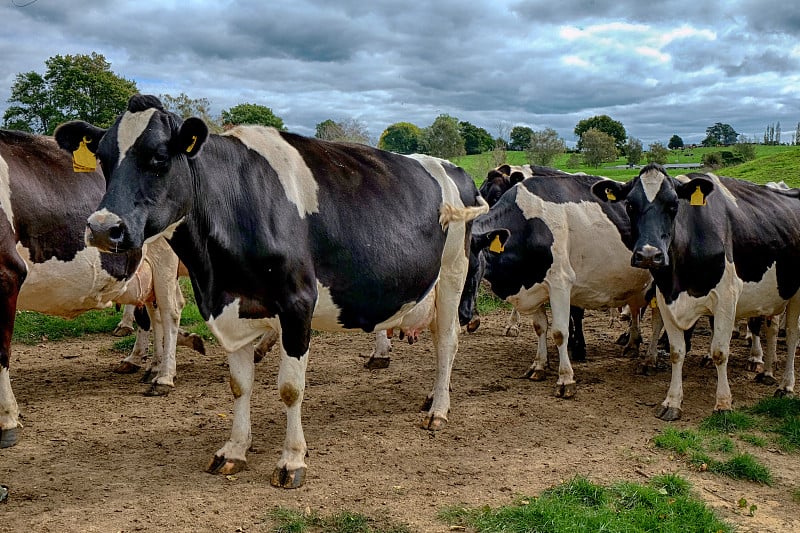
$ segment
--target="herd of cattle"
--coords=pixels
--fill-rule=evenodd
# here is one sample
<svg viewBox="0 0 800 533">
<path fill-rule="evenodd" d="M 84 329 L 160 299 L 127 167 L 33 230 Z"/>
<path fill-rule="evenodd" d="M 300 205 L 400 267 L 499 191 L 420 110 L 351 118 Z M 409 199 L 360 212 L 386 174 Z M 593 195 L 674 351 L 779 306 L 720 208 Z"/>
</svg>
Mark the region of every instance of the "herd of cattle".
<svg viewBox="0 0 800 533">
<path fill-rule="evenodd" d="M 584 357 L 583 310 L 628 306 L 632 313 L 625 352 L 639 354 L 639 320 L 646 308 L 653 310 L 653 341 L 664 328 L 669 339 L 672 376 L 669 392 L 655 414 L 666 421 L 681 417 L 681 376 L 688 335 L 699 316 L 714 316 L 710 356 L 718 374 L 715 410 L 733 409 L 726 369 L 731 335 L 738 317 L 774 317 L 786 312 L 788 358 L 776 394 L 792 394 L 800 308 L 800 193 L 707 174 L 670 177 L 661 166 L 650 164 L 628 183 L 534 166 L 495 168 L 478 190 L 468 173 L 447 161 L 422 155 L 404 156 L 361 145 L 327 142 L 257 126 L 241 126 L 215 136 L 199 118 L 180 119 L 152 96 L 137 95 L 108 130 L 75 120 L 58 127 L 54 139 L 0 130 L 0 273 L 2 341 L 0 348 L 0 447 L 15 445 L 21 425 L 8 371 L 15 312 L 24 308 L 68 317 L 115 302 L 140 307 L 139 324 L 153 323 L 154 347 L 149 363 L 150 394 L 165 394 L 174 386 L 176 341 L 188 338 L 178 327 L 184 300 L 177 282 L 179 274 L 189 274 L 199 311 L 228 355 L 234 414 L 230 438 L 213 456 L 207 471 L 229 475 L 243 469 L 251 442 L 250 405 L 255 360 L 274 344 L 281 355 L 277 387 L 287 415 L 284 449 L 270 480 L 276 487 L 295 488 L 305 481 L 307 447 L 300 421 L 311 330 L 377 332 L 376 357 L 384 356 L 389 347 L 385 331 L 395 329 L 415 340 L 422 329 L 430 329 L 437 361 L 435 381 L 426 401 L 423 428 L 438 430 L 445 426 L 450 406 L 450 378 L 461 326 L 477 328 L 475 301 L 482 279 L 519 314 L 531 316 L 540 342 L 528 376 L 541 380 L 547 361 L 547 339 L 552 336 L 559 353 L 557 396 L 573 397 L 577 387 L 569 357 Z M 119 371 L 132 371 L 141 366 L 149 338 L 147 327 L 139 327 L 136 346 Z M 769 327 L 762 379 L 773 380 L 777 327 Z M 641 363 L 644 370 L 656 365 L 657 343 L 652 341 Z M 552 319 L 549 325 L 544 307 L 549 303 Z"/>
</svg>

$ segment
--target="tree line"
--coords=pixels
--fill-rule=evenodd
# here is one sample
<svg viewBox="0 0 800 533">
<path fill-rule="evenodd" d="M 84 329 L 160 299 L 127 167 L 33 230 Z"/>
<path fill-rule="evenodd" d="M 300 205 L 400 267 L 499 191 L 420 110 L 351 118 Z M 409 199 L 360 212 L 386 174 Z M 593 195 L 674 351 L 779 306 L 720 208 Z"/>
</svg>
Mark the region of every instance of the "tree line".
<svg viewBox="0 0 800 533">
<path fill-rule="evenodd" d="M 130 96 L 138 92 L 136 83 L 114 74 L 109 63 L 102 54 L 92 53 L 88 55 L 57 55 L 46 60 L 44 75 L 34 71 L 17 74 L 11 88 L 10 104 L 3 116 L 3 127 L 50 135 L 58 124 L 75 119 L 85 120 L 102 127 L 109 127 L 115 118 L 125 110 Z M 442 113 L 427 127 L 421 128 L 409 122 L 399 122 L 388 126 L 374 142 L 366 126 L 360 120 L 350 119 L 339 121 L 328 119 L 315 125 L 315 137 L 326 140 L 376 145 L 380 148 L 404 154 L 419 152 L 447 159 L 464 155 L 494 152 L 497 164 L 503 163 L 506 150 L 524 151 L 531 164 L 549 166 L 557 156 L 568 151 L 566 143 L 552 127 L 537 131 L 525 126 L 515 126 L 509 130 L 503 125 L 498 126 L 498 136 L 494 137 L 485 129 Z M 622 123 L 605 114 L 580 120 L 573 131 L 578 141 L 573 156 L 582 160 L 584 165 L 596 167 L 624 156 L 630 165 L 638 165 L 644 158 L 649 162 L 666 163 L 668 151 L 685 147 L 679 135 L 671 136 L 667 147 L 660 143 L 652 143 L 646 153 L 640 140 L 628 135 Z M 285 130 L 285 123 L 269 107 L 251 103 L 241 103 L 212 116 L 210 102 L 204 98 L 192 98 L 181 92 L 180 95 L 159 94 L 165 108 L 185 118 L 195 116 L 202 118 L 213 132 L 218 133 L 239 124 L 258 124 Z M 707 128 L 703 146 L 720 146 L 756 144 L 737 133 L 731 125 L 718 122 Z M 767 126 L 762 144 L 780 144 L 781 130 L 778 124 Z M 800 145 L 800 122 L 790 143 Z M 736 158 L 748 158 L 749 151 L 741 149 Z"/>
</svg>

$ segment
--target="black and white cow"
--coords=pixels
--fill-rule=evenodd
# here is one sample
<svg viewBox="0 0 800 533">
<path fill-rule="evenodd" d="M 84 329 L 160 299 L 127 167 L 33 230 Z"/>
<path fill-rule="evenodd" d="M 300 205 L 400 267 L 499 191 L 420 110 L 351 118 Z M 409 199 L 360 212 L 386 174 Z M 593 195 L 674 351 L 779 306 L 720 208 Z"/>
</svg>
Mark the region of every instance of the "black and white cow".
<svg viewBox="0 0 800 533">
<path fill-rule="evenodd" d="M 170 356 L 174 361 L 175 338 L 183 302 L 175 300 L 177 257 L 162 239 L 153 242 L 145 252 L 135 250 L 120 254 L 101 254 L 94 248 L 87 248 L 84 243 L 85 220 L 102 198 L 105 190 L 105 180 L 100 172 L 74 173 L 72 160 L 50 137 L 36 136 L 17 131 L 0 130 L 0 279 L 0 416 L 0 447 L 12 446 L 17 442 L 20 425 L 18 406 L 11 387 L 9 369 L 11 342 L 16 310 L 28 310 L 71 318 L 88 310 L 108 307 L 113 301 L 146 304 L 157 298 L 159 312 L 153 315 L 159 326 L 154 353 L 164 361 L 162 385 L 171 387 L 174 374 L 168 376 Z"/>
<path fill-rule="evenodd" d="M 734 179 L 696 173 L 677 179 L 669 176 L 662 166 L 651 164 L 643 168 L 637 177 L 624 184 L 610 181 L 596 185 L 592 189 L 599 198 L 613 202 L 624 202 L 632 227 L 633 251 L 630 260 L 632 265 L 652 273 L 657 289 L 657 301 L 670 341 L 672 377 L 667 397 L 657 409 L 656 415 L 663 420 L 675 420 L 681 417 L 682 389 L 682 369 L 685 353 L 683 332 L 705 313 L 714 316 L 711 356 L 717 368 L 716 411 L 732 410 L 732 396 L 727 377 L 727 365 L 731 334 L 737 317 L 778 315 L 786 308 L 788 357 L 784 374 L 776 395 L 792 394 L 794 387 L 794 355 L 798 340 L 798 316 L 800 312 L 800 273 L 800 203 L 798 190 L 783 191 Z"/>
<path fill-rule="evenodd" d="M 626 352 L 637 352 L 641 339 L 638 325 L 639 311 L 646 303 L 645 293 L 651 282 L 650 274 L 630 266 L 629 259 L 631 242 L 629 223 L 622 207 L 598 201 L 591 193 L 591 185 L 607 180 L 598 177 L 582 175 L 551 175 L 522 180 L 506 192 L 487 214 L 475 220 L 472 227 L 473 248 L 470 271 L 474 272 L 476 252 L 482 251 L 485 261 L 485 276 L 495 294 L 509 302 L 522 313 L 543 313 L 543 306 L 548 300 L 551 307 L 553 334 L 559 353 L 559 375 L 556 394 L 562 397 L 572 397 L 577 389 L 567 351 L 567 340 L 570 305 L 591 309 L 616 307 L 627 304 L 633 309 L 631 329 Z M 541 352 L 541 332 L 540 349 L 529 373 L 544 372 L 544 361 Z M 471 297 L 465 288 L 462 304 Z"/>
<path fill-rule="evenodd" d="M 154 96 L 134 95 L 126 111 L 107 131 L 82 122 L 65 123 L 55 132 L 60 146 L 72 151 L 83 137 L 90 139 L 108 179 L 108 190 L 97 211 L 88 218 L 87 240 L 103 250 L 137 251 L 148 240 L 164 234 L 189 270 L 199 310 L 228 354 L 235 415 L 230 439 L 215 454 L 207 471 L 227 474 L 243 469 L 251 439 L 249 405 L 253 382 L 253 341 L 271 327 L 279 332 L 281 360 L 277 386 L 288 416 L 283 452 L 270 481 L 276 486 L 292 488 L 304 483 L 307 448 L 301 425 L 301 410 L 312 327 L 321 330 L 374 331 L 396 327 L 413 334 L 421 328 L 430 327 L 438 360 L 436 380 L 422 426 L 435 431 L 445 425 L 450 404 L 449 381 L 459 335 L 457 309 L 466 274 L 469 220 L 488 210 L 469 175 L 449 162 L 425 156 L 413 158 L 354 144 L 327 142 L 259 126 L 237 127 L 221 135 L 211 135 L 202 120 L 169 114 Z"/>
</svg>

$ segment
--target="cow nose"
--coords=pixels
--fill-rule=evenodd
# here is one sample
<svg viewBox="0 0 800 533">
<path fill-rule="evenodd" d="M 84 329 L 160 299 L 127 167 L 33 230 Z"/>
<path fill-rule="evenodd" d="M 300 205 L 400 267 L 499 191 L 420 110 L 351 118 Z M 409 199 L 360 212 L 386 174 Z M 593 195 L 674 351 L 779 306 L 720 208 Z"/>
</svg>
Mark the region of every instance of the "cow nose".
<svg viewBox="0 0 800 533">
<path fill-rule="evenodd" d="M 631 265 L 640 268 L 651 268 L 660 267 L 665 265 L 665 257 L 662 251 L 655 247 L 651 246 L 647 246 L 635 251 L 632 256 Z"/>
<path fill-rule="evenodd" d="M 97 247 L 102 251 L 111 252 L 115 252 L 120 251 L 121 245 L 125 238 L 126 231 L 124 223 L 120 218 L 114 215 L 96 213 L 88 218 L 85 234 L 85 240 L 87 245 Z"/>
</svg>

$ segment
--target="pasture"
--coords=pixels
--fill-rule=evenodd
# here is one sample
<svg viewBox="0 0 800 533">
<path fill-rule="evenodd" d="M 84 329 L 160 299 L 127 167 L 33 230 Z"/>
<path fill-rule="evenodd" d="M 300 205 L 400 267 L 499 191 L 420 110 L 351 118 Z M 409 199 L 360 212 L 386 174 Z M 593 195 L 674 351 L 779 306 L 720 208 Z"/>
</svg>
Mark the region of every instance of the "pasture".
<svg viewBox="0 0 800 533">
<path fill-rule="evenodd" d="M 19 444 L 0 453 L 0 482 L 11 487 L 11 497 L 1 509 L 3 531 L 228 531 L 273 531 L 273 510 L 280 508 L 330 515 L 345 510 L 421 532 L 446 532 L 451 526 L 438 517 L 443 508 L 462 505 L 472 507 L 508 505 L 520 496 L 530 496 L 580 475 L 596 483 L 641 482 L 665 473 L 677 473 L 691 481 L 692 491 L 739 531 L 780 532 L 800 530 L 800 505 L 792 498 L 800 485 L 799 456 L 769 441 L 761 447 L 736 439 L 735 446 L 758 457 L 774 474 L 771 486 L 705 472 L 652 440 L 666 428 L 695 429 L 713 408 L 715 371 L 699 365 L 700 356 L 707 352 L 709 337 L 702 321 L 684 370 L 684 414 L 680 422 L 664 423 L 652 415 L 666 393 L 670 373 L 666 368 L 649 377 L 634 374 L 635 362 L 622 356 L 614 340 L 625 329 L 605 312 L 586 312 L 587 363 L 574 364 L 579 389 L 573 401 L 555 398 L 554 348 L 550 348 L 551 368 L 545 383 L 520 379 L 535 352 L 535 336 L 529 324 L 517 339 L 502 336 L 507 310 L 500 309 L 483 316 L 481 328 L 474 334 L 462 334 L 453 372 L 451 410 L 447 427 L 436 434 L 418 428 L 420 403 L 426 394 L 436 365 L 428 332 L 412 347 L 395 339 L 390 368 L 370 371 L 362 367 L 373 346 L 373 335 L 319 334 L 313 337 L 303 415 L 309 448 L 307 484 L 296 490 L 278 490 L 268 484 L 284 436 L 284 417 L 276 389 L 277 361 L 273 353 L 257 365 L 253 409 L 253 445 L 247 470 L 232 476 L 212 476 L 202 471 L 230 430 L 232 401 L 223 349 L 211 342 L 206 357 L 179 347 L 176 389 L 167 397 L 145 398 L 137 375 L 115 375 L 109 370 L 125 353 L 113 350 L 116 339 L 106 334 L 12 346 L 12 374 L 25 425 Z M 773 388 L 757 384 L 745 369 L 747 345 L 734 339 L 729 374 L 737 409 L 772 394 Z M 643 332 L 649 339 L 649 318 Z"/>
</svg>

